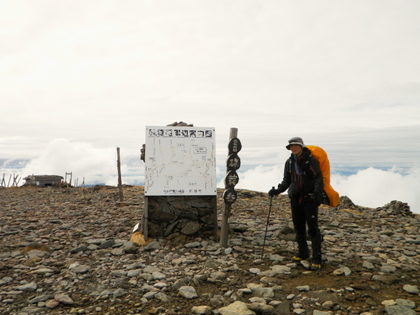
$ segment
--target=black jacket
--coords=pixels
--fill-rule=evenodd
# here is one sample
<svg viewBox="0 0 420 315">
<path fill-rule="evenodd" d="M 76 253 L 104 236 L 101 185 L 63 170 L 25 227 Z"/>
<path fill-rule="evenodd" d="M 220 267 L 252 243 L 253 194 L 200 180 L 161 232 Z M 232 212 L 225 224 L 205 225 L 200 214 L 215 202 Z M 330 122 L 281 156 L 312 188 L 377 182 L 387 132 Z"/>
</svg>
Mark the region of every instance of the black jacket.
<svg viewBox="0 0 420 315">
<path fill-rule="evenodd" d="M 295 166 L 295 156 L 292 154 L 285 164 L 283 180 L 278 186 L 280 193 L 286 191 L 284 190 L 289 189 L 289 195 L 291 199 L 295 199 L 302 200 L 310 196 L 314 196 L 318 198 L 322 198 L 324 189 L 323 186 L 323 177 L 318 162 L 315 157 L 313 157 L 308 148 L 303 148 L 303 153 L 298 157 L 297 163 L 301 171 L 299 175 Z"/>
</svg>

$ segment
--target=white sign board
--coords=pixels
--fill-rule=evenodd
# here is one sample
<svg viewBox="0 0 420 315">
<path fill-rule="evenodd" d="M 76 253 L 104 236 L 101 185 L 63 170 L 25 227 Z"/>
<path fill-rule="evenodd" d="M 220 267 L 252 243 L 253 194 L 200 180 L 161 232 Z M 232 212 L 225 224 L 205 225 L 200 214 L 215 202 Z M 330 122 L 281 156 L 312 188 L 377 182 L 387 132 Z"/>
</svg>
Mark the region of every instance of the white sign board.
<svg viewBox="0 0 420 315">
<path fill-rule="evenodd" d="M 146 167 L 145 174 L 145 196 L 185 195 L 217 195 L 216 170 L 215 129 L 212 127 L 207 128 L 167 126 L 163 127 L 147 126 L 146 131 L 145 163 Z"/>
</svg>

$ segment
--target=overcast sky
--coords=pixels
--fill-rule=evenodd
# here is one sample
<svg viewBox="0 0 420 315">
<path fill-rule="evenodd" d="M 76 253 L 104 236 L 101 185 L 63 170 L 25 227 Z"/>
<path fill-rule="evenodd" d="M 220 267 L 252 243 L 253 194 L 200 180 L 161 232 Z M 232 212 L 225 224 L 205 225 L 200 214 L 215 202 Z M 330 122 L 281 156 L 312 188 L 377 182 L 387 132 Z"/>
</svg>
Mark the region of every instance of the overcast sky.
<svg viewBox="0 0 420 315">
<path fill-rule="evenodd" d="M 183 1 L 63 1 L 59 0 L 21 1 L 0 1 L 0 160 L 1 170 L 7 174 L 11 167 L 24 167 L 23 176 L 33 173 L 72 173 L 88 182 L 115 182 L 115 149 L 121 147 L 125 182 L 132 183 L 142 181 L 144 166 L 139 159 L 139 151 L 145 140 L 145 126 L 162 126 L 181 120 L 199 127 L 216 127 L 218 173 L 223 175 L 230 127 L 236 127 L 243 146 L 240 154 L 243 167 L 241 185 L 264 191 L 280 181 L 284 161 L 290 153 L 284 147 L 290 137 L 302 136 L 306 143 L 322 146 L 329 154 L 333 171 L 358 170 L 363 172 L 343 177 L 339 172 L 334 179 L 341 192 L 363 206 L 381 206 L 392 198 L 408 202 L 420 209 L 420 199 L 416 192 L 420 184 L 420 5 L 420 1 L 356 1 L 247 1 L 203 1 L 199 0 Z"/>
</svg>

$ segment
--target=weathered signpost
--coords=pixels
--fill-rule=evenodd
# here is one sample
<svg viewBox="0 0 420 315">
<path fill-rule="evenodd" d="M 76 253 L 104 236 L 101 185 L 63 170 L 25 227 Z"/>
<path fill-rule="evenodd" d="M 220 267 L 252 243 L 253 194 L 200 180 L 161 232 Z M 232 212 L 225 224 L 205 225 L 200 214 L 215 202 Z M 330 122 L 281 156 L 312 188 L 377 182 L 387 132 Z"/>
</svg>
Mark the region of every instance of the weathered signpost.
<svg viewBox="0 0 420 315">
<path fill-rule="evenodd" d="M 233 203 L 237 200 L 237 193 L 234 189 L 239 180 L 239 176 L 236 172 L 240 167 L 241 161 L 238 154 L 242 147 L 240 140 L 236 137 L 238 132 L 237 128 L 231 128 L 230 133 L 230 138 L 228 146 L 227 171 L 224 182 L 225 184 L 225 190 L 223 196 L 224 203 L 224 207 L 222 217 L 221 233 L 220 244 L 223 248 L 228 246 L 228 234 L 229 226 L 228 222 L 231 211 L 231 207 Z"/>
<path fill-rule="evenodd" d="M 145 240 L 150 236 L 166 236 L 176 231 L 180 231 L 187 235 L 210 226 L 217 232 L 217 199 L 215 132 L 214 127 L 195 127 L 183 124 L 185 125 L 151 126 L 146 126 L 146 143 L 141 152 L 145 162 L 145 206 L 143 218 L 143 232 Z"/>
</svg>

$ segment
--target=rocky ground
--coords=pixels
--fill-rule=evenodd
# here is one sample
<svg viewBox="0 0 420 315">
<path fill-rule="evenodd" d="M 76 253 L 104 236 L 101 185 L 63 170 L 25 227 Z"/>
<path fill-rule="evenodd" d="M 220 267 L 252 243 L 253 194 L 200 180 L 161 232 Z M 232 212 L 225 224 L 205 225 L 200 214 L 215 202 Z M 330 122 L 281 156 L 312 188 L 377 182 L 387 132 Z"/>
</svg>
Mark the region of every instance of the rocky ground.
<svg viewBox="0 0 420 315">
<path fill-rule="evenodd" d="M 266 193 L 238 190 L 238 201 L 234 204 L 230 224 L 229 248 L 221 248 L 212 236 L 174 234 L 165 239 L 154 240 L 146 246 L 138 246 L 129 241 L 134 226 L 142 216 L 143 204 L 143 187 L 124 187 L 124 203 L 119 202 L 118 188 L 97 186 L 88 188 L 0 188 L 0 314 L 218 314 L 225 315 L 294 314 L 325 315 L 329 314 L 398 315 L 418 314 L 420 310 L 420 224 L 419 215 L 412 214 L 408 206 L 400 202 L 392 202 L 376 210 L 355 205 L 345 196 L 337 209 L 322 206 L 320 210 L 320 224 L 324 238 L 325 261 L 321 272 L 309 271 L 305 265 L 292 263 L 291 259 L 296 250 L 290 218 L 288 198 L 281 195 L 273 199 L 267 237 L 263 253 L 263 243 L 269 205 L 269 198 Z M 219 212 L 224 208 L 219 195 Z"/>
</svg>

